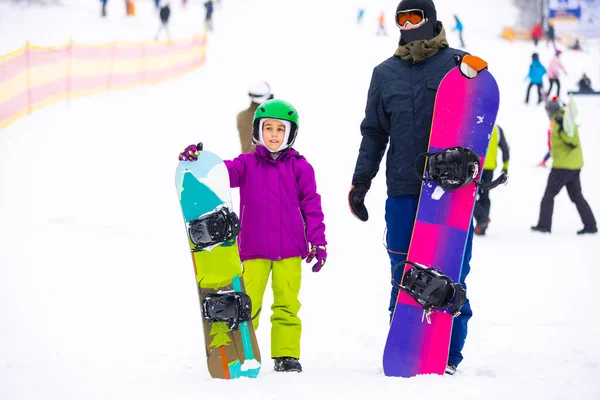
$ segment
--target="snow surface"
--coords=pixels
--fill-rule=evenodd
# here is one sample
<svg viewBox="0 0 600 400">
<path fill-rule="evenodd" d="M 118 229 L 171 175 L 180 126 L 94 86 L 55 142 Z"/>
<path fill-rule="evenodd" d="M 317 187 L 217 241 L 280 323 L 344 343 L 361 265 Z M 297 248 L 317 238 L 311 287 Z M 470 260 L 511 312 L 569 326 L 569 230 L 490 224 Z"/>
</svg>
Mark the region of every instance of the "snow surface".
<svg viewBox="0 0 600 400">
<path fill-rule="evenodd" d="M 453 12 L 463 19 L 468 50 L 486 59 L 501 88 L 500 120 L 511 146 L 510 183 L 492 193 L 492 223 L 486 238 L 475 238 L 471 273 L 467 280 L 474 312 L 459 374 L 453 377 L 421 376 L 409 379 L 387 378 L 382 373 L 382 353 L 388 329 L 389 261 L 382 242 L 384 227 L 385 175 L 382 168 L 366 198 L 371 220 L 363 224 L 348 213 L 347 195 L 361 137 L 359 131 L 372 69 L 396 50 L 397 32 L 391 22 L 397 2 L 345 0 L 224 0 L 214 15 L 215 30 L 209 37 L 206 65 L 197 71 L 167 83 L 58 103 L 40 110 L 0 131 L 0 399 L 232 399 L 378 398 L 545 399 L 600 399 L 600 315 L 596 310 L 600 236 L 576 237 L 582 224 L 565 191 L 557 196 L 552 235 L 533 234 L 528 228 L 536 222 L 548 170 L 535 166 L 546 152 L 547 119 L 541 106 L 523 104 L 532 44 L 502 42 L 498 37 L 502 25 L 516 15 L 508 0 L 437 0 L 438 18 L 446 23 L 451 44 L 457 46 L 457 38 L 450 30 Z M 197 295 L 173 178 L 178 154 L 186 145 L 203 140 L 205 147 L 229 159 L 240 153 L 234 116 L 247 106 L 246 88 L 260 78 L 269 81 L 277 96 L 293 102 L 302 120 L 296 148 L 315 166 L 326 218 L 329 258 L 323 272 L 313 275 L 307 265 L 301 293 L 303 329 L 302 348 L 303 375 L 272 372 L 268 312 L 264 313 L 258 333 L 264 364 L 258 380 L 214 381 L 207 375 Z M 125 18 L 122 2 L 110 1 L 109 18 L 101 21 L 97 2 L 63 0 L 64 7 L 38 7 L 0 3 L 0 54 L 19 48 L 29 39 L 35 44 L 58 45 L 71 38 L 81 42 L 151 39 L 159 25 L 151 1 L 136 1 L 137 17 Z M 600 98 L 578 98 L 580 130 L 586 164 L 582 174 L 584 195 L 600 218 L 598 111 Z M 600 89 L 598 47 L 589 47 L 586 53 L 565 52 L 563 58 L 569 76 L 563 80 L 563 91 L 572 87 L 585 70 Z M 174 1 L 172 34 L 178 38 L 201 32 L 204 12 L 201 2 L 192 0 L 185 12 Z M 389 37 L 376 36 L 376 18 L 381 9 L 387 11 Z M 355 26 L 356 10 L 367 3 L 364 26 Z M 544 43 L 538 48 L 542 61 L 548 63 L 552 52 Z M 265 307 L 273 300 L 267 289 Z"/>
</svg>

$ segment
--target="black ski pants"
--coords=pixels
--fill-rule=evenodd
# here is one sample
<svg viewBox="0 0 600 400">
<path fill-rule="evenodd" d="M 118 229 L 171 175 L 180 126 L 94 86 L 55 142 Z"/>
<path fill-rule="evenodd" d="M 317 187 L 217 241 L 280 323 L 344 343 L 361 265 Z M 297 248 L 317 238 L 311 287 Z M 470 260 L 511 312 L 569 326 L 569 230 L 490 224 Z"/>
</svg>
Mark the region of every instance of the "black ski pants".
<svg viewBox="0 0 600 400">
<path fill-rule="evenodd" d="M 531 89 L 534 85 L 537 86 L 538 100 L 538 104 L 542 102 L 542 84 L 536 84 L 530 83 L 528 87 L 526 96 L 525 103 L 528 103 L 529 101 L 530 91 Z"/>
<path fill-rule="evenodd" d="M 543 228 L 551 229 L 554 204 L 554 198 L 561 190 L 566 185 L 568 194 L 572 202 L 576 205 L 577 209 L 585 228 L 592 228 L 597 227 L 595 218 L 589 205 L 582 195 L 580 179 L 580 174 L 581 170 L 572 170 L 552 168 L 548 178 L 548 181 L 544 196 L 541 202 L 540 214 L 537 226 Z"/>
<path fill-rule="evenodd" d="M 550 98 L 550 95 L 554 84 L 556 84 L 557 90 L 556 88 L 556 93 L 557 97 L 560 97 L 560 80 L 558 79 L 549 79 L 550 85 L 547 94 L 547 98 Z"/>
<path fill-rule="evenodd" d="M 489 195 L 490 190 L 486 189 L 479 188 L 479 195 L 478 199 L 475 204 L 474 213 L 474 217 L 477 225 L 486 224 L 489 218 L 491 203 Z M 483 170 L 481 182 L 484 183 L 488 183 L 492 181 L 494 172 L 493 170 Z"/>
</svg>

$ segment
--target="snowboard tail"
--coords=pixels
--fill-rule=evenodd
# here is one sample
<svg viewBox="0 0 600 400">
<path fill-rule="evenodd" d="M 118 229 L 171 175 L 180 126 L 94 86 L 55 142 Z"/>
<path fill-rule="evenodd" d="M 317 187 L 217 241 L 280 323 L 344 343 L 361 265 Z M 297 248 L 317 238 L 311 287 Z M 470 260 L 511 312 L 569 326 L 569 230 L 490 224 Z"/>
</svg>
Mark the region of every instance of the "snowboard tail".
<svg viewBox="0 0 600 400">
<path fill-rule="evenodd" d="M 437 269 L 455 282 L 459 282 L 468 233 L 471 227 L 477 187 L 474 181 L 457 190 L 444 190 L 435 182 L 428 181 L 422 184 L 418 208 L 407 260 Z M 428 152 L 438 152 L 448 148 L 459 146 L 473 150 L 479 156 L 480 166 L 484 165 L 485 156 L 497 114 L 499 102 L 498 87 L 492 75 L 486 70 L 481 71 L 474 79 L 466 79 L 457 67 L 448 72 L 440 84 L 436 97 Z M 448 359 L 453 317 L 445 310 L 434 310 L 430 316 L 430 324 L 425 317 L 424 310 L 409 294 L 401 291 L 398 297 L 384 351 L 383 363 L 385 376 L 411 377 L 420 374 L 444 374 Z M 482 167 L 475 181 L 480 181 Z M 406 264 L 405 272 L 412 267 Z"/>
<path fill-rule="evenodd" d="M 220 158 L 213 153 L 201 151 L 196 162 L 183 161 L 179 163 L 176 173 L 176 184 L 186 227 L 186 232 L 190 232 L 190 223 L 215 212 L 221 212 L 225 206 L 232 213 L 228 171 Z M 252 321 L 243 321 L 232 330 L 225 321 L 209 322 L 203 315 L 204 340 L 209 373 L 213 378 L 232 379 L 243 377 L 256 378 L 260 370 L 261 362 L 260 353 Z M 236 236 L 230 238 L 222 243 L 205 243 L 200 247 L 194 243 L 188 233 L 188 243 L 192 257 L 201 310 L 207 295 L 232 292 L 245 293 L 242 271 Z"/>
</svg>

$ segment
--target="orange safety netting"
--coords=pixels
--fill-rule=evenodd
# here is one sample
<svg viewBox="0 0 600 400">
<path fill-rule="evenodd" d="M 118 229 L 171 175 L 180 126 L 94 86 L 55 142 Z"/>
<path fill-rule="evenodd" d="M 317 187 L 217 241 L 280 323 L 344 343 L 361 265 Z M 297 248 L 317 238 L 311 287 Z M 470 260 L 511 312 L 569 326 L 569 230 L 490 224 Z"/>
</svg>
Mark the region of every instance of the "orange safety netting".
<svg viewBox="0 0 600 400">
<path fill-rule="evenodd" d="M 87 95 L 103 91 L 118 90 L 129 88 L 144 84 L 152 84 L 182 75 L 202 65 L 205 59 L 206 35 L 178 41 L 130 43 L 116 42 L 90 45 L 77 43 L 72 41 L 61 47 L 40 47 L 27 44 L 20 49 L 0 57 L 0 129 L 34 110 L 63 99 Z"/>
</svg>

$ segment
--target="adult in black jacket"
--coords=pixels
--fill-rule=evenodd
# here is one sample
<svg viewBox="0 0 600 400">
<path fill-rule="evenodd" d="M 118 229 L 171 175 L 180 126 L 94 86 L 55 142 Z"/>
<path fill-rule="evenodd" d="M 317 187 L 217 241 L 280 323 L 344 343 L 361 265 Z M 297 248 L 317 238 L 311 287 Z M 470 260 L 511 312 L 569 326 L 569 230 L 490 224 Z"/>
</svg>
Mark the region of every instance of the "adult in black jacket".
<svg viewBox="0 0 600 400">
<path fill-rule="evenodd" d="M 352 213 L 363 222 L 369 218 L 364 202 L 365 196 L 378 170 L 388 143 L 386 166 L 387 193 L 386 210 L 386 242 L 393 270 L 395 265 L 406 259 L 417 209 L 421 183 L 415 172 L 415 161 L 418 155 L 427 151 L 432 120 L 435 97 L 441 80 L 449 70 L 456 66 L 455 55 L 462 57 L 466 53 L 449 47 L 443 25 L 438 21 L 435 6 L 432 0 L 401 0 L 396 11 L 396 22 L 400 30 L 399 46 L 393 56 L 383 62 L 374 69 L 368 95 L 364 119 L 361 125 L 362 140 L 349 194 L 349 202 Z M 461 310 L 461 315 L 454 320 L 447 373 L 453 373 L 462 359 L 461 353 L 467 333 L 467 322 L 472 314 L 468 300 Z M 469 233 L 462 270 L 461 284 L 468 273 L 473 233 L 472 228 Z M 393 312 L 399 291 L 392 286 L 389 311 Z M 395 282 L 400 282 L 404 271 L 400 267 L 394 275 Z M 425 160 L 421 160 L 416 170 L 423 171 Z"/>
</svg>

